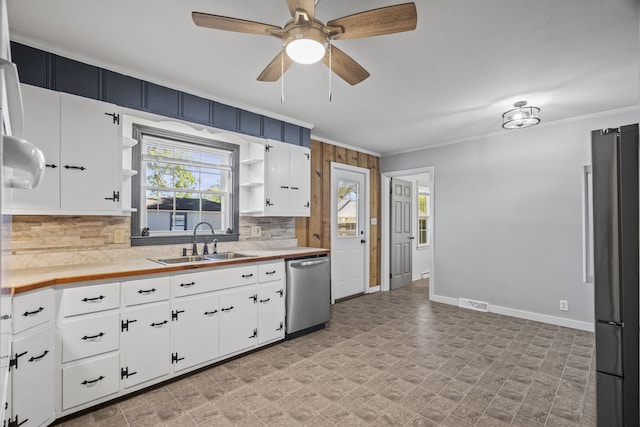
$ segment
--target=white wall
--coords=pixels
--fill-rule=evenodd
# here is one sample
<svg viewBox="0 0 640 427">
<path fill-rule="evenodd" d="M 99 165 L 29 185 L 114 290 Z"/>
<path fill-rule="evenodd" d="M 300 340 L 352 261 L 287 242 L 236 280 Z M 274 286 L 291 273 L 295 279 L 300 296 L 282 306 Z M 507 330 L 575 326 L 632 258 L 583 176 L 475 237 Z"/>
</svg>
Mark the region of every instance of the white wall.
<svg viewBox="0 0 640 427">
<path fill-rule="evenodd" d="M 472 141 L 381 158 L 381 172 L 387 172 L 435 165 L 434 183 L 435 193 L 434 231 L 435 247 L 433 292 L 435 300 L 454 303 L 460 296 L 489 302 L 492 311 L 586 329 L 592 329 L 594 315 L 593 286 L 582 282 L 582 166 L 590 163 L 590 130 L 638 122 L 638 110 L 630 109 L 539 126 L 527 129 L 500 132 Z M 560 299 L 568 300 L 569 312 L 559 311 Z"/>
</svg>

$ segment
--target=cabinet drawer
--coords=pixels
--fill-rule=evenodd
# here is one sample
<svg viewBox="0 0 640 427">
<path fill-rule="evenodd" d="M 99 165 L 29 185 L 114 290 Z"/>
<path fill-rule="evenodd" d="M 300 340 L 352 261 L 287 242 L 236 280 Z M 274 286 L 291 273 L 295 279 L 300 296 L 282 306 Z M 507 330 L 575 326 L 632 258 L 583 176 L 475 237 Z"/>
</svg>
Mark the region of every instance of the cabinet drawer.
<svg viewBox="0 0 640 427">
<path fill-rule="evenodd" d="M 119 348 L 119 336 L 120 316 L 118 312 L 87 316 L 83 316 L 79 318 L 69 319 L 62 322 L 62 361 L 63 363 L 115 350 Z"/>
<path fill-rule="evenodd" d="M 54 301 L 54 294 L 52 289 L 45 289 L 16 295 L 13 299 L 13 333 L 16 334 L 35 326 L 39 325 L 51 320 L 53 315 Z"/>
<path fill-rule="evenodd" d="M 66 317 L 116 308 L 120 306 L 119 295 L 119 283 L 110 283 L 98 285 L 83 286 L 72 288 L 64 289 L 62 298 L 63 306 L 63 315 Z"/>
<path fill-rule="evenodd" d="M 124 302 L 126 306 L 130 306 L 144 303 L 168 300 L 170 296 L 170 277 L 156 277 L 158 278 L 153 278 L 130 281 L 124 282 L 122 285 L 124 296 Z"/>
<path fill-rule="evenodd" d="M 62 369 L 62 409 L 65 410 L 81 404 L 95 400 L 117 392 L 119 388 L 119 358 L 118 354 L 113 354 L 96 359 L 71 366 Z"/>
<path fill-rule="evenodd" d="M 277 262 L 275 263 L 262 264 L 258 265 L 258 282 L 261 283 L 275 281 L 280 280 L 284 278 L 284 262 Z"/>
<path fill-rule="evenodd" d="M 175 297 L 195 294 L 204 292 L 208 292 L 256 283 L 257 279 L 257 269 L 255 265 L 251 265 L 203 271 L 204 272 L 182 274 L 172 277 L 172 286 Z"/>
</svg>

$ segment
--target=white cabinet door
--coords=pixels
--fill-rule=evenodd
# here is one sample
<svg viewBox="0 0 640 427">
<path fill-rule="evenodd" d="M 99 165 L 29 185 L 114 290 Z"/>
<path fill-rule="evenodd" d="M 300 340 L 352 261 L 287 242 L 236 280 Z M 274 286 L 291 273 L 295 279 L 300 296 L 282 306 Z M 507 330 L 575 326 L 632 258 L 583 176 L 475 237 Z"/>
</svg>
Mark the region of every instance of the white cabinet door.
<svg viewBox="0 0 640 427">
<path fill-rule="evenodd" d="M 265 155 L 267 168 L 266 181 L 266 214 L 272 214 L 285 213 L 289 212 L 289 200 L 290 196 L 289 183 L 289 144 L 273 141 L 268 141 L 268 150 Z"/>
<path fill-rule="evenodd" d="M 219 306 L 219 298 L 217 294 L 207 294 L 175 299 L 172 315 L 174 330 L 174 351 L 172 355 L 172 361 L 176 372 L 196 365 L 217 358 L 219 353 L 219 321 L 220 317 Z"/>
<path fill-rule="evenodd" d="M 224 355 L 234 353 L 247 348 L 257 345 L 257 291 L 255 285 L 238 289 L 220 293 L 220 355 Z"/>
<path fill-rule="evenodd" d="M 122 319 L 122 349 L 123 377 L 125 388 L 131 387 L 144 382 L 167 375 L 171 369 L 171 338 L 170 334 L 171 318 L 171 311 L 169 302 L 145 305 L 125 310 Z"/>
<path fill-rule="evenodd" d="M 258 288 L 258 345 L 270 341 L 284 338 L 284 323 L 285 309 L 284 286 L 284 281 L 281 280 L 261 285 Z"/>
<path fill-rule="evenodd" d="M 35 145 L 43 151 L 47 167 L 43 178 L 37 187 L 32 190 L 13 190 L 13 212 L 18 213 L 46 213 L 50 211 L 59 211 L 60 205 L 60 93 L 33 86 L 22 84 L 21 89 L 23 98 L 24 118 L 24 138 Z"/>
<path fill-rule="evenodd" d="M 26 427 L 43 425 L 54 419 L 55 415 L 54 402 L 54 368 L 53 335 L 51 328 L 45 327 L 23 335 L 13 341 L 13 347 L 12 356 L 16 362 L 11 366 L 12 378 L 12 420 L 17 421 L 16 425 Z"/>
<path fill-rule="evenodd" d="M 102 102 L 69 94 L 61 93 L 61 210 L 66 213 L 93 211 L 112 214 L 120 211 L 119 195 L 121 190 L 121 150 L 118 143 L 119 125 L 115 123 L 112 114 L 119 114 L 119 107 Z"/>
<path fill-rule="evenodd" d="M 293 215 L 300 216 L 310 216 L 310 179 L 311 175 L 310 166 L 310 150 L 304 147 L 290 145 L 290 211 Z"/>
<path fill-rule="evenodd" d="M 266 192 L 265 196 L 268 201 L 266 205 L 266 215 L 281 216 L 309 216 L 310 212 L 310 150 L 305 147 L 296 146 L 286 143 L 268 140 L 269 149 L 266 154 L 267 175 L 266 180 Z"/>
</svg>

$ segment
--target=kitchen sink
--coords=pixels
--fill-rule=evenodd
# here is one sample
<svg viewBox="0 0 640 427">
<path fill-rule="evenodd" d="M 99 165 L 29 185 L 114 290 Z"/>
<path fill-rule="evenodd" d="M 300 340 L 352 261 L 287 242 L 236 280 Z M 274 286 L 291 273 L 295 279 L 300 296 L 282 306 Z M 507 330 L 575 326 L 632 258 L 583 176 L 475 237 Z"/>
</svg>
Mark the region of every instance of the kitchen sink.
<svg viewBox="0 0 640 427">
<path fill-rule="evenodd" d="M 234 252 L 222 252 L 220 253 L 197 256 L 182 256 L 178 257 L 150 259 L 155 262 L 165 265 L 170 265 L 192 263 L 201 263 L 214 262 L 241 258 L 254 257 L 254 255 L 252 255 Z"/>
<path fill-rule="evenodd" d="M 227 260 L 241 258 L 253 257 L 256 255 L 252 255 L 234 252 L 219 252 L 221 253 L 205 255 L 206 259 L 219 261 L 217 260 Z"/>
</svg>

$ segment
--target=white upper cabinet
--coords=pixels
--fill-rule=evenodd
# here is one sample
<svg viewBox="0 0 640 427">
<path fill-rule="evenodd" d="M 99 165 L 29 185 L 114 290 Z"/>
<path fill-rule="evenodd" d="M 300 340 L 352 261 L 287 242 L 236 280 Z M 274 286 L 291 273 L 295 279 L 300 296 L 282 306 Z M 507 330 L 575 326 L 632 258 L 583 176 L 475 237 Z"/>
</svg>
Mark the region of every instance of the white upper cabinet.
<svg viewBox="0 0 640 427">
<path fill-rule="evenodd" d="M 13 190 L 13 209 L 19 213 L 56 213 L 60 208 L 60 93 L 28 85 L 22 84 L 21 88 L 24 108 L 24 138 L 38 147 L 44 153 L 46 164 L 45 175 L 37 187 L 32 190 Z"/>
<path fill-rule="evenodd" d="M 240 204 L 241 208 L 240 214 L 247 216 L 310 216 L 310 152 L 308 148 L 275 141 L 267 140 L 266 145 L 252 143 L 247 150 L 250 155 L 241 160 Z"/>
<path fill-rule="evenodd" d="M 13 191 L 13 212 L 19 214 L 117 215 L 122 213 L 121 193 L 122 185 L 122 149 L 119 141 L 120 129 L 119 120 L 120 108 L 114 105 L 65 93 L 61 93 L 22 84 L 25 119 L 25 137 L 41 149 L 44 153 L 47 166 L 44 178 L 35 190 Z"/>
<path fill-rule="evenodd" d="M 121 173 L 121 146 L 118 142 L 120 114 L 118 106 L 72 95 L 61 93 L 61 190 L 61 210 L 68 213 L 95 211 L 107 214 L 113 214 L 120 211 Z"/>
<path fill-rule="evenodd" d="M 309 216 L 310 212 L 310 152 L 309 148 L 269 140 L 267 144 L 266 159 L 267 172 L 266 181 L 266 216 Z"/>
</svg>

